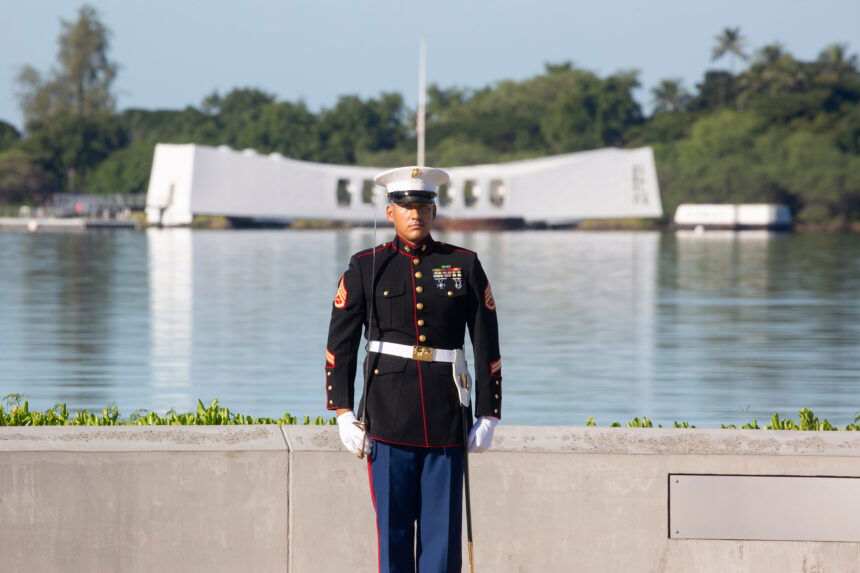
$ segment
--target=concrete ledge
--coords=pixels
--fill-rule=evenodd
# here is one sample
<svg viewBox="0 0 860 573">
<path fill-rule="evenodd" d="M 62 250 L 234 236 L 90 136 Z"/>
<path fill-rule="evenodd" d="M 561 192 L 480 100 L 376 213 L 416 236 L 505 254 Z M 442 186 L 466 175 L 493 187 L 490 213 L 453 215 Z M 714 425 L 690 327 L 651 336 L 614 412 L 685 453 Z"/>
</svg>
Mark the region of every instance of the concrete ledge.
<svg viewBox="0 0 860 573">
<path fill-rule="evenodd" d="M 860 432 L 814 432 L 792 431 L 652 428 L 613 428 L 554 426 L 499 426 L 492 452 L 535 453 L 589 453 L 647 455 L 785 455 L 860 457 Z M 132 426 L 0 427 L 0 451 L 246 451 L 314 451 L 343 452 L 335 426 L 295 426 L 256 425 L 252 426 Z"/>
<path fill-rule="evenodd" d="M 335 426 L 218 426 L 170 427 L 91 427 L 0 428 L 0 550 L 4 571 L 279 571 L 308 572 L 376 571 L 376 534 L 365 463 L 341 449 Z M 471 457 L 476 570 L 497 572 L 646 571 L 853 571 L 860 560 L 860 543 L 824 541 L 761 541 L 670 539 L 668 532 L 668 475 L 681 474 L 860 477 L 860 433 L 737 430 L 543 427 L 501 425 L 493 451 Z"/>
<path fill-rule="evenodd" d="M 594 453 L 642 455 L 748 455 L 860 456 L 860 432 L 829 431 L 821 432 L 760 430 L 688 429 L 662 428 L 614 428 L 555 426 L 500 426 L 492 450 L 496 452 Z"/>
<path fill-rule="evenodd" d="M 193 451 L 287 451 L 287 444 L 279 427 L 275 425 L 257 425 L 253 426 L 87 426 L 0 427 L 0 452 L 35 452 L 40 451 L 99 452 Z"/>
<path fill-rule="evenodd" d="M 283 434 L 290 450 L 294 452 L 306 451 L 327 452 L 335 452 L 346 453 L 340 441 L 336 426 L 313 426 L 295 425 L 282 427 Z"/>
</svg>

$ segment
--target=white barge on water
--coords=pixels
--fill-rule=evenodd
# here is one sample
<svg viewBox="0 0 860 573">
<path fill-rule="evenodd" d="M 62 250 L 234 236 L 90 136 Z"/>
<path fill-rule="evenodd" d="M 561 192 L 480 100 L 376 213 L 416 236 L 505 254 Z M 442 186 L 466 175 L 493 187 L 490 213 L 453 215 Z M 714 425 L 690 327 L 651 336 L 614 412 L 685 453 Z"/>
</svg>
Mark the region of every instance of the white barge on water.
<svg viewBox="0 0 860 573">
<path fill-rule="evenodd" d="M 787 205 L 780 204 L 680 204 L 676 210 L 674 220 L 674 227 L 681 229 L 705 230 L 709 229 L 738 230 L 755 229 L 778 230 L 791 230 L 793 223 L 791 212 Z"/>
</svg>

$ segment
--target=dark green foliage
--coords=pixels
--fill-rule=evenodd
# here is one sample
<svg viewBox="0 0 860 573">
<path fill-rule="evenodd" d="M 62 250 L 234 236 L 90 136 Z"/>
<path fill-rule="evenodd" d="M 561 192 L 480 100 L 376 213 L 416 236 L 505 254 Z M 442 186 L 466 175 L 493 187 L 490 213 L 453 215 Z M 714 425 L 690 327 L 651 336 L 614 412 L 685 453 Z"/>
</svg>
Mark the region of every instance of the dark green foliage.
<svg viewBox="0 0 860 573">
<path fill-rule="evenodd" d="M 95 114 L 86 116 L 67 112 L 61 112 L 47 119 L 31 122 L 28 126 L 29 137 L 21 143 L 21 147 L 39 161 L 44 169 L 55 177 L 63 190 L 72 191 L 82 190 L 81 183 L 92 170 L 112 153 L 125 147 L 129 141 L 128 134 L 120 116 L 109 114 Z"/>
<path fill-rule="evenodd" d="M 757 51 L 749 68 L 736 75 L 725 71 L 708 71 L 689 107 L 692 113 L 657 113 L 634 135 L 636 144 L 662 144 L 655 147 L 666 216 L 670 218 L 679 202 L 740 202 L 773 201 L 789 204 L 801 222 L 819 223 L 860 219 L 860 196 L 857 158 L 860 148 L 860 77 L 856 56 L 848 56 L 843 45 L 828 46 L 814 63 L 797 61 L 778 44 L 771 44 Z M 725 47 L 715 56 L 733 53 L 729 46 L 740 37 L 738 29 L 727 29 L 717 42 Z"/>
<path fill-rule="evenodd" d="M 763 427 L 759 426 L 756 420 L 738 427 L 734 425 L 721 425 L 721 429 L 754 429 L 777 430 L 824 431 L 860 431 L 860 413 L 855 417 L 854 422 L 847 425 L 843 428 L 836 427 L 828 420 L 820 420 L 811 410 L 804 408 L 799 413 L 799 422 L 789 419 L 781 419 L 778 413 L 773 414 L 770 424 Z M 622 424 L 618 422 L 611 423 L 609 427 L 648 428 L 654 428 L 653 422 L 648 417 L 636 417 L 631 421 Z M 681 422 L 674 421 L 673 428 L 697 428 L 693 425 L 685 421 Z M 586 427 L 596 427 L 597 425 L 593 417 L 589 417 L 586 421 Z M 656 426 L 662 429 L 662 424 Z"/>
<path fill-rule="evenodd" d="M 84 5 L 79 8 L 77 20 L 73 22 L 61 20 L 61 32 L 58 43 L 57 67 L 45 75 L 31 66 L 25 66 L 20 70 L 17 80 L 19 97 L 22 109 L 28 121 L 43 121 L 60 112 L 70 112 L 82 115 L 114 111 L 115 100 L 110 88 L 117 74 L 118 66 L 108 57 L 110 32 L 100 19 L 97 11 L 92 6 Z"/>
<path fill-rule="evenodd" d="M 698 93 L 689 103 L 689 109 L 695 111 L 706 111 L 715 110 L 729 106 L 735 101 L 736 95 L 736 81 L 734 77 L 731 73 L 720 70 L 710 70 L 705 73 L 703 82 L 697 85 Z"/>
<path fill-rule="evenodd" d="M 689 136 L 692 127 L 696 120 L 697 116 L 689 112 L 658 112 L 647 121 L 629 130 L 628 134 L 629 144 L 633 146 L 655 145 L 675 142 Z"/>
<path fill-rule="evenodd" d="M 0 121 L 0 152 L 10 148 L 20 140 L 21 136 L 17 129 L 12 125 L 4 121 Z"/>
<path fill-rule="evenodd" d="M 154 147 L 151 143 L 141 141 L 111 154 L 107 159 L 100 163 L 87 177 L 84 185 L 89 192 L 111 194 L 126 194 L 145 193 L 147 187 L 153 159 Z"/>
<path fill-rule="evenodd" d="M 691 100 L 691 96 L 683 86 L 681 80 L 663 79 L 657 88 L 652 89 L 654 112 L 655 116 L 665 112 L 679 112 L 687 109 Z"/>
<path fill-rule="evenodd" d="M 215 118 L 193 107 L 189 107 L 184 110 L 159 110 L 153 111 L 137 109 L 126 110 L 121 116 L 133 141 L 137 142 L 144 141 L 154 144 L 159 142 L 168 143 L 196 143 L 208 145 L 216 145 L 220 144 L 216 136 L 222 131 Z"/>
<path fill-rule="evenodd" d="M 21 394 L 9 394 L 3 398 L 7 409 L 0 405 L 0 426 L 103 426 L 126 425 L 245 425 L 249 424 L 308 425 L 336 425 L 336 419 L 332 418 L 327 420 L 320 416 L 313 420 L 306 415 L 300 423 L 296 417 L 286 413 L 279 418 L 257 417 L 234 413 L 222 406 L 215 399 L 207 408 L 199 399 L 196 411 L 181 413 L 172 410 L 162 415 L 144 410 L 137 410 L 126 419 L 121 418 L 116 404 L 102 409 L 100 415 L 83 410 L 71 415 L 68 410 L 66 404 L 58 404 L 44 412 L 30 411 L 28 403 Z"/>
<path fill-rule="evenodd" d="M 759 426 L 756 420 L 739 427 L 732 425 L 722 425 L 721 428 L 728 429 L 755 429 L 778 430 L 821 431 L 835 431 L 839 430 L 850 431 L 860 431 L 860 415 L 854 418 L 854 423 L 848 425 L 843 429 L 835 426 L 827 419 L 820 421 L 811 410 L 804 408 L 799 413 L 799 421 L 797 422 L 791 419 L 781 419 L 778 413 L 774 413 L 771 419 L 771 423 L 763 428 Z"/>
<path fill-rule="evenodd" d="M 856 104 L 848 109 L 833 122 L 834 140 L 838 148 L 843 152 L 855 155 L 860 155 L 860 105 Z"/>
<path fill-rule="evenodd" d="M 727 55 L 732 59 L 732 68 L 734 68 L 736 58 L 746 61 L 748 57 L 744 49 L 746 44 L 746 39 L 741 35 L 740 28 L 736 27 L 734 28 L 725 28 L 721 34 L 715 37 L 715 44 L 712 50 L 712 60 L 717 60 Z"/>
<path fill-rule="evenodd" d="M 728 59 L 729 69 L 708 69 L 694 91 L 688 92 L 679 80 L 665 79 L 652 92 L 653 115 L 646 118 L 632 94 L 639 86 L 636 72 L 618 72 L 604 77 L 566 62 L 545 64 L 544 73 L 519 81 L 506 80 L 478 89 L 429 86 L 426 127 L 426 159 L 429 164 L 447 166 L 492 163 L 607 147 L 654 146 L 666 220 L 670 220 L 680 202 L 777 202 L 789 204 L 799 222 L 847 224 L 860 219 L 860 76 L 857 57 L 841 44 L 829 44 L 814 61 L 798 61 L 777 42 L 758 48 L 749 59 L 745 39 L 739 28 L 725 28 L 714 38 L 713 60 Z M 350 95 L 340 97 L 335 106 L 312 113 L 303 102 L 278 101 L 274 94 L 255 88 L 237 88 L 223 95 L 213 92 L 198 105 L 181 110 L 127 110 L 118 115 L 109 112 L 113 103 L 109 88 L 117 67 L 107 58 L 108 32 L 92 9 L 84 7 L 76 23 L 64 23 L 58 75 L 44 80 L 32 67 L 21 71 L 22 104 L 32 119 L 23 140 L 13 127 L 0 121 L 0 160 L 8 169 L 0 179 L 0 202 L 36 202 L 55 189 L 113 193 L 143 193 L 156 142 L 228 146 L 312 161 L 385 167 L 414 162 L 416 145 L 414 111 L 406 109 L 401 94 L 385 93 L 366 99 Z M 76 80 L 88 74 L 95 80 L 88 84 Z"/>
<path fill-rule="evenodd" d="M 213 400 L 207 408 L 199 399 L 196 411 L 181 413 L 171 410 L 162 415 L 145 410 L 137 410 L 131 413 L 128 418 L 121 418 L 117 405 L 109 405 L 101 410 L 101 415 L 84 410 L 71 414 L 65 404 L 58 404 L 43 412 L 31 411 L 25 395 L 14 393 L 3 397 L 3 403 L 0 407 L 0 426 L 47 426 L 79 425 L 90 426 L 130 425 L 243 425 L 247 424 L 312 425 L 336 425 L 336 418 L 325 419 L 322 415 L 312 420 L 308 415 L 303 417 L 302 421 L 286 412 L 281 418 L 257 417 L 235 413 L 219 405 L 219 400 Z M 811 410 L 804 408 L 799 413 L 799 420 L 783 419 L 775 412 L 769 425 L 760 428 L 756 420 L 739 427 L 734 425 L 720 425 L 724 429 L 753 429 L 819 431 L 860 431 L 860 412 L 853 422 L 844 428 L 835 427 L 829 420 L 820 420 Z M 651 418 L 638 416 L 622 425 L 629 428 L 655 428 Z M 674 421 L 673 428 L 697 428 L 685 421 L 680 422 Z M 594 417 L 589 417 L 584 424 L 589 427 L 597 427 Z M 620 422 L 612 422 L 609 427 L 623 427 Z"/>
<path fill-rule="evenodd" d="M 20 204 L 45 201 L 49 192 L 57 189 L 57 179 L 44 169 L 39 161 L 32 155 L 18 148 L 14 148 L 4 152 L 0 152 L 0 204 Z"/>
<path fill-rule="evenodd" d="M 303 103 L 295 104 L 288 102 L 266 104 L 260 111 L 259 121 L 249 125 L 237 135 L 236 148 L 252 147 L 263 153 L 278 152 L 285 156 L 297 159 L 309 160 L 315 158 L 319 152 L 320 146 L 318 135 L 319 129 L 317 117 L 308 110 Z"/>
<path fill-rule="evenodd" d="M 503 160 L 621 145 L 625 143 L 625 134 L 628 129 L 642 122 L 642 113 L 631 92 L 639 85 L 635 73 L 624 72 L 601 78 L 592 72 L 576 69 L 570 62 L 556 65 L 547 64 L 545 73 L 520 82 L 504 81 L 494 86 L 471 92 L 455 89 L 446 90 L 432 85 L 429 90 L 427 139 L 429 155 L 437 152 L 439 157 L 451 157 L 452 161 L 445 165 L 460 165 L 472 163 L 468 158 L 452 157 L 450 152 L 442 148 L 461 148 L 467 150 L 469 156 L 482 158 L 482 162 Z"/>
<path fill-rule="evenodd" d="M 399 94 L 384 94 L 378 99 L 362 100 L 355 96 L 342 96 L 334 108 L 324 111 L 320 114 L 318 126 L 319 148 L 315 160 L 331 163 L 355 164 L 361 151 L 374 152 L 394 149 L 406 133 L 404 121 L 406 113 L 402 98 Z M 311 137 L 314 132 L 307 134 Z"/>
</svg>

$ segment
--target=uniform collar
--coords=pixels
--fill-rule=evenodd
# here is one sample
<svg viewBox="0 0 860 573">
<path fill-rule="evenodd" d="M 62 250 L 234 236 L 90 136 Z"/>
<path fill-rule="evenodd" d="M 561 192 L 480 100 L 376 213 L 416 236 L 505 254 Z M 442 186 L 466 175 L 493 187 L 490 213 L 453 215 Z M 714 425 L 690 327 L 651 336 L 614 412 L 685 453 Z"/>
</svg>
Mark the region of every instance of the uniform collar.
<svg viewBox="0 0 860 573">
<path fill-rule="evenodd" d="M 391 244 L 400 252 L 409 256 L 423 256 L 432 252 L 436 244 L 431 235 L 428 235 L 423 242 L 416 245 L 404 239 L 397 234 Z"/>
</svg>

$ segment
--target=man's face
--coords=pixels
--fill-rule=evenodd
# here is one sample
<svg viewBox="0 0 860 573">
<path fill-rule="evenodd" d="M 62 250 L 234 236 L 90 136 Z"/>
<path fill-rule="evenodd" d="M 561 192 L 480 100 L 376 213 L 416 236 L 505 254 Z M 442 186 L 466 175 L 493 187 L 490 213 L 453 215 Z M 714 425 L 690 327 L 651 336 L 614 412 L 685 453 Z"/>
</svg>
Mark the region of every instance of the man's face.
<svg viewBox="0 0 860 573">
<path fill-rule="evenodd" d="M 392 222 L 398 235 L 402 238 L 414 244 L 422 242 L 430 233 L 433 220 L 436 214 L 436 204 L 418 203 L 401 204 L 393 203 L 386 206 L 386 218 Z"/>
</svg>

